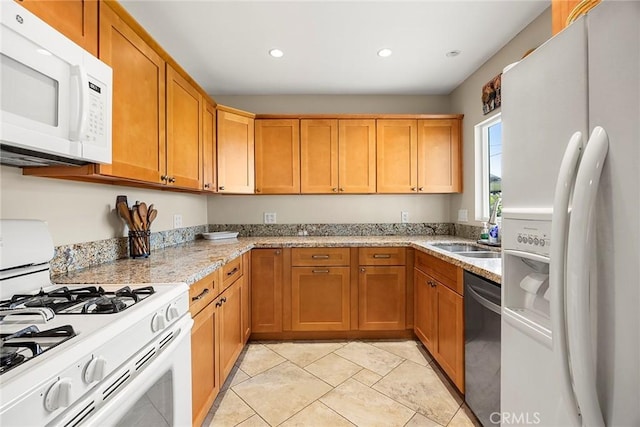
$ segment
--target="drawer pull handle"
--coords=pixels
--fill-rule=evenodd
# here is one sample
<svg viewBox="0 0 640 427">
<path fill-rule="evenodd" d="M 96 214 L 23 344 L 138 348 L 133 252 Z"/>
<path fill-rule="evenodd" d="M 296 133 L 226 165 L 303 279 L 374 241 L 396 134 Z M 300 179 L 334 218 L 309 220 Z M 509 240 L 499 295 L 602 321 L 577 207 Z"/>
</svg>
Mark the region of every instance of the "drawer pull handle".
<svg viewBox="0 0 640 427">
<path fill-rule="evenodd" d="M 226 273 L 228 275 L 226 276 L 231 276 L 240 270 L 239 269 L 238 267 L 234 267 L 232 270 Z"/>
<path fill-rule="evenodd" d="M 312 259 L 328 259 L 331 257 L 328 255 L 312 255 Z"/>
<path fill-rule="evenodd" d="M 210 290 L 209 288 L 205 288 L 201 293 L 194 297 L 192 297 L 192 301 L 197 301 L 201 299 L 205 296 L 210 292 Z"/>
<path fill-rule="evenodd" d="M 330 271 L 327 269 L 323 269 L 325 270 L 312 270 L 312 273 L 317 274 L 328 274 Z"/>
<path fill-rule="evenodd" d="M 374 253 L 373 258 L 378 259 L 386 259 L 391 258 L 391 255 L 389 254 L 375 254 Z"/>
</svg>

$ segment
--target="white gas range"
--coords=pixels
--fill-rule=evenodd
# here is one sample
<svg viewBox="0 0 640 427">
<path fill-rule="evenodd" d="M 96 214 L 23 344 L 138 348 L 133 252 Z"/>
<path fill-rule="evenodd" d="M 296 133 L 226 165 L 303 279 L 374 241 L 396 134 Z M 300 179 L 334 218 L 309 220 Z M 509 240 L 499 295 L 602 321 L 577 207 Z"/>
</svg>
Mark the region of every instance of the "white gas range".
<svg viewBox="0 0 640 427">
<path fill-rule="evenodd" d="M 191 425 L 191 409 L 190 330 L 193 323 L 188 310 L 188 288 L 185 284 L 89 285 L 52 285 L 49 280 L 49 261 L 53 254 L 53 245 L 45 223 L 39 221 L 1 220 L 0 290 L 0 421 L 7 426 L 57 425 Z"/>
</svg>

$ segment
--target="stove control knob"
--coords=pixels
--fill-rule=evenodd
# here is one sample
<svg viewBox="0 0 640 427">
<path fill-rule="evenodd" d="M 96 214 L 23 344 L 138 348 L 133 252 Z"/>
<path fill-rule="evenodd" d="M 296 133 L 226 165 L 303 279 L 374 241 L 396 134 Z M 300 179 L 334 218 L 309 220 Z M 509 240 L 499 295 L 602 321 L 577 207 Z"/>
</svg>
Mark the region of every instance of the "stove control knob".
<svg viewBox="0 0 640 427">
<path fill-rule="evenodd" d="M 167 308 L 165 316 L 168 323 L 175 319 L 179 317 L 179 312 L 177 307 L 173 304 Z"/>
<path fill-rule="evenodd" d="M 85 382 L 89 384 L 93 382 L 102 380 L 105 376 L 106 370 L 106 360 L 101 356 L 93 357 L 87 364 L 84 371 L 84 378 Z"/>
<path fill-rule="evenodd" d="M 165 322 L 164 318 L 161 314 L 155 313 L 151 321 L 151 328 L 153 332 L 157 332 L 165 328 Z"/>
<path fill-rule="evenodd" d="M 61 378 L 56 381 L 49 389 L 46 394 L 44 404 L 46 409 L 52 412 L 60 408 L 69 406 L 71 402 L 71 379 L 67 378 Z"/>
</svg>

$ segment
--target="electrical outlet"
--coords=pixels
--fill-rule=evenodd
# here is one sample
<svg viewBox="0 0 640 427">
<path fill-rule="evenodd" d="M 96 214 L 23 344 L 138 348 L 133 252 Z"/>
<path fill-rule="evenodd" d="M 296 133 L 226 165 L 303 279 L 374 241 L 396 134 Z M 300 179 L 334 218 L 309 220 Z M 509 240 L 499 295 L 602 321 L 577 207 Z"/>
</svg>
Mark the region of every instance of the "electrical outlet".
<svg viewBox="0 0 640 427">
<path fill-rule="evenodd" d="M 458 222 L 468 222 L 468 210 L 466 209 L 459 209 L 458 212 Z"/>
<path fill-rule="evenodd" d="M 264 221 L 263 219 L 264 224 L 276 224 L 276 213 L 274 212 L 264 212 Z"/>
<path fill-rule="evenodd" d="M 401 223 L 408 223 L 409 221 L 409 212 L 405 211 L 401 211 Z"/>
<path fill-rule="evenodd" d="M 183 219 L 181 214 L 174 214 L 173 219 L 173 229 L 182 228 L 183 224 Z"/>
</svg>

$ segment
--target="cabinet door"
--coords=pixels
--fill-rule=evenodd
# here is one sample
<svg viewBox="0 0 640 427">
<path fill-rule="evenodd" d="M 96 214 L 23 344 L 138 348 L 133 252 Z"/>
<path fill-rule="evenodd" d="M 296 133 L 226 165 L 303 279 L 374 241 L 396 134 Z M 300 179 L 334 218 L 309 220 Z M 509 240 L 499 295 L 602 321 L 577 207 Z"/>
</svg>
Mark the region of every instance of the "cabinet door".
<svg viewBox="0 0 640 427">
<path fill-rule="evenodd" d="M 435 280 L 418 269 L 414 269 L 414 291 L 415 295 L 414 302 L 414 331 L 416 335 L 432 354 L 437 352 L 437 294 Z"/>
<path fill-rule="evenodd" d="M 166 147 L 168 185 L 183 188 L 200 190 L 202 179 L 202 97 L 198 90 L 167 64 L 167 149 Z"/>
<path fill-rule="evenodd" d="M 437 305 L 438 321 L 437 325 L 438 347 L 436 359 L 445 371 L 461 391 L 464 392 L 464 358 L 463 303 L 463 297 L 453 291 L 445 286 L 438 284 L 436 288 L 437 290 Z"/>
<path fill-rule="evenodd" d="M 226 111 L 218 110 L 217 118 L 218 122 L 218 190 L 222 193 L 254 193 L 254 119 Z"/>
<path fill-rule="evenodd" d="M 418 192 L 433 193 L 453 193 L 462 191 L 462 183 L 460 125 L 460 120 L 454 119 L 446 120 L 427 119 L 418 121 Z"/>
<path fill-rule="evenodd" d="M 377 136 L 376 144 L 377 148 L 377 193 L 412 193 L 417 192 L 417 120 L 377 120 L 376 126 Z"/>
<path fill-rule="evenodd" d="M 232 285 L 216 300 L 219 306 L 220 332 L 220 378 L 222 383 L 224 382 L 231 371 L 235 362 L 243 347 L 243 339 L 241 301 L 241 287 L 239 279 Z"/>
<path fill-rule="evenodd" d="M 551 4 L 552 6 L 552 35 L 556 34 L 566 27 L 566 21 L 568 17 L 572 11 L 582 0 L 552 0 Z"/>
<path fill-rule="evenodd" d="M 219 343 L 217 326 L 218 312 L 215 308 L 215 303 L 212 302 L 194 317 L 194 324 L 191 331 L 192 382 L 192 407 L 193 425 L 200 425 L 204 420 L 220 388 L 219 367 Z"/>
<path fill-rule="evenodd" d="M 203 108 L 203 158 L 203 190 L 209 192 L 217 192 L 216 167 L 216 159 L 217 155 L 216 150 L 216 111 L 214 106 L 210 102 L 205 102 Z"/>
<path fill-rule="evenodd" d="M 291 302 L 292 330 L 297 331 L 327 331 L 350 330 L 350 267 L 293 267 L 292 272 L 292 297 Z"/>
<path fill-rule="evenodd" d="M 376 193 L 376 145 L 375 120 L 339 120 L 339 192 L 344 193 Z"/>
<path fill-rule="evenodd" d="M 302 119 L 300 123 L 301 133 L 301 193 L 338 193 L 338 120 L 306 120 Z"/>
<path fill-rule="evenodd" d="M 284 266 L 282 249 L 253 249 L 251 256 L 251 327 L 253 332 L 282 332 L 282 305 L 283 283 L 283 272 Z"/>
<path fill-rule="evenodd" d="M 246 252 L 243 256 L 243 275 L 241 281 L 242 315 L 243 344 L 246 344 L 251 334 L 251 312 L 252 308 L 251 303 L 251 252 Z"/>
<path fill-rule="evenodd" d="M 153 183 L 165 183 L 160 178 L 165 169 L 165 63 L 158 54 L 119 17 L 106 3 L 102 3 L 100 25 L 100 59 L 113 68 L 113 98 L 112 165 L 98 165 L 99 173 Z"/>
<path fill-rule="evenodd" d="M 265 194 L 298 194 L 300 190 L 300 147 L 299 120 L 295 119 L 269 120 L 255 120 L 255 157 L 256 193 Z"/>
<path fill-rule="evenodd" d="M 404 266 L 361 266 L 359 275 L 358 298 L 359 326 L 359 330 L 405 330 L 406 297 L 406 275 Z"/>
<path fill-rule="evenodd" d="M 98 0 L 80 0 L 58 1 L 28 0 L 21 0 L 17 2 L 33 13 L 65 36 L 91 53 L 98 57 Z"/>
</svg>

